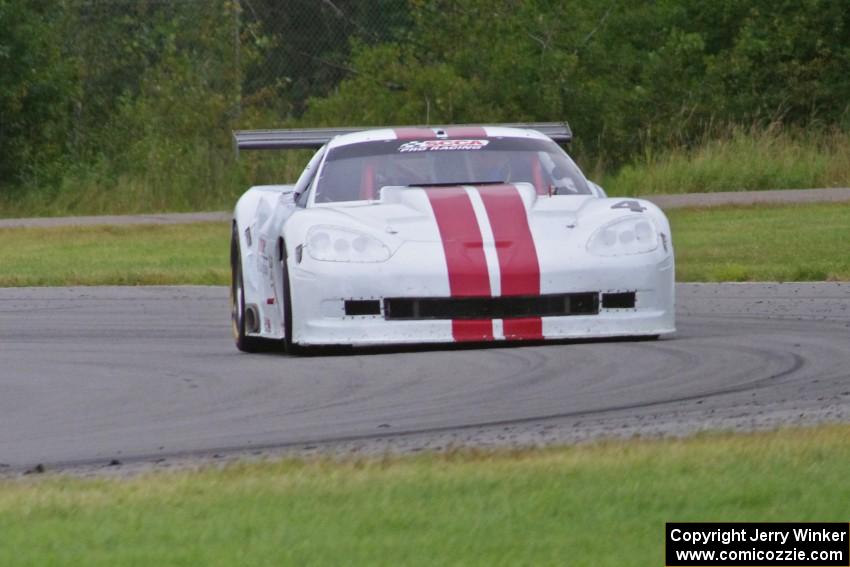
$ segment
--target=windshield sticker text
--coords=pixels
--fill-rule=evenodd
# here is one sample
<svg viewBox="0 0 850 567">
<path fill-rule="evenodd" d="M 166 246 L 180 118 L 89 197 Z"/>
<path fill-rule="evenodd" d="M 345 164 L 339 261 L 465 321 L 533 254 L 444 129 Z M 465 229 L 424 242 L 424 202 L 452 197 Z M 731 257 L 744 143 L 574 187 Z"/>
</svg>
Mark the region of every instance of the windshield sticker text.
<svg viewBox="0 0 850 567">
<path fill-rule="evenodd" d="M 439 139 L 437 140 L 411 141 L 400 145 L 397 151 L 405 153 L 410 152 L 435 151 L 460 150 L 479 150 L 485 147 L 489 143 L 488 140 L 476 139 Z"/>
</svg>

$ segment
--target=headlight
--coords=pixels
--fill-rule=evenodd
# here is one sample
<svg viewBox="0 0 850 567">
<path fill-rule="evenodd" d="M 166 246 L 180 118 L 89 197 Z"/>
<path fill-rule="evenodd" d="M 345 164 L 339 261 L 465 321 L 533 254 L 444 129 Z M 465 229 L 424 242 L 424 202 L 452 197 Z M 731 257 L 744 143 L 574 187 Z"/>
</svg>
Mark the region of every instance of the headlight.
<svg viewBox="0 0 850 567">
<path fill-rule="evenodd" d="M 358 231 L 344 228 L 328 226 L 315 226 L 308 231 L 305 247 L 311 258 L 321 261 L 338 262 L 383 262 L 389 259 L 391 255 L 390 249 L 376 238 Z"/>
<path fill-rule="evenodd" d="M 631 217 L 615 221 L 597 230 L 590 239 L 587 247 L 589 252 L 596 255 L 607 256 L 630 255 L 650 252 L 658 248 L 658 236 L 656 227 L 649 219 L 642 217 Z"/>
</svg>

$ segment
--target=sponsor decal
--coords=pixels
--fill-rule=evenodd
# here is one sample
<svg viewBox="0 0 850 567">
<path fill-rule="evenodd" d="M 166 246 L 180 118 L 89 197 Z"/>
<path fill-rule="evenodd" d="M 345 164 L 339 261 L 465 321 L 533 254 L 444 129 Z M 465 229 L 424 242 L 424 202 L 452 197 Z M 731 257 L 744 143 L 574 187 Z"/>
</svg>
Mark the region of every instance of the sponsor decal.
<svg viewBox="0 0 850 567">
<path fill-rule="evenodd" d="M 398 147 L 398 152 L 403 153 L 433 151 L 458 151 L 479 150 L 485 147 L 490 141 L 483 139 L 434 139 L 430 140 L 416 140 L 407 142 Z"/>
<path fill-rule="evenodd" d="M 265 276 L 269 276 L 272 264 L 271 257 L 266 254 L 266 247 L 267 241 L 261 237 L 258 240 L 258 256 L 257 263 L 259 272 Z"/>
</svg>

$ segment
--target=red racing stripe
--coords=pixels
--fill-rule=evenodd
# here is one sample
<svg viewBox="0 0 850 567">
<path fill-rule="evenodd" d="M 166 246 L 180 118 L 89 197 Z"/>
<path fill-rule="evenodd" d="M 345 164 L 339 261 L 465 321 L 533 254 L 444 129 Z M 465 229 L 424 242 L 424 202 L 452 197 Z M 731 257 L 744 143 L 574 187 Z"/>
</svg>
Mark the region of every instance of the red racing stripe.
<svg viewBox="0 0 850 567">
<path fill-rule="evenodd" d="M 417 140 L 436 139 L 437 137 L 433 129 L 429 128 L 404 127 L 393 129 L 398 140 Z M 447 138 L 487 138 L 487 133 L 483 127 L 475 126 L 458 126 L 456 127 L 450 127 L 445 129 Z"/>
<path fill-rule="evenodd" d="M 450 127 L 446 129 L 446 133 L 449 138 L 487 138 L 487 133 L 483 127 L 473 126 L 459 126 L 457 127 Z"/>
<path fill-rule="evenodd" d="M 460 342 L 474 342 L 491 341 L 494 340 L 492 319 L 477 319 L 471 320 L 456 319 L 452 321 L 452 331 L 454 340 Z"/>
<path fill-rule="evenodd" d="M 489 297 L 491 293 L 487 266 L 481 233 L 469 196 L 462 187 L 449 187 L 437 189 L 425 190 L 434 213 L 440 234 L 446 259 L 449 281 L 451 297 Z M 478 341 L 493 340 L 492 323 L 488 318 L 484 320 L 452 320 L 453 338 L 457 341 Z"/>
<path fill-rule="evenodd" d="M 496 245 L 501 277 L 501 292 L 503 296 L 540 295 L 540 269 L 533 237 L 529 227 L 527 214 L 519 191 L 511 185 L 477 187 L 487 212 Z M 505 339 L 543 339 L 541 317 L 531 317 L 518 319 L 504 319 L 503 324 Z"/>
<path fill-rule="evenodd" d="M 394 132 L 398 140 L 419 140 L 436 139 L 436 135 L 432 129 L 428 128 L 422 128 L 407 127 L 403 128 L 395 128 Z"/>
</svg>

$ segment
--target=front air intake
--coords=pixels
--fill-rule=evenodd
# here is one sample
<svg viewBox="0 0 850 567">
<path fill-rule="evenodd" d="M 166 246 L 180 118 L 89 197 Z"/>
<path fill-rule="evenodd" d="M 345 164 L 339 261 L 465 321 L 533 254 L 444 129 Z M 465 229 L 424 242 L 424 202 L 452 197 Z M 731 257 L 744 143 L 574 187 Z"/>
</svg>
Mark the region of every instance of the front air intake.
<svg viewBox="0 0 850 567">
<path fill-rule="evenodd" d="M 599 313 L 599 294 L 595 292 L 584 292 L 533 296 L 440 298 L 384 298 L 384 312 L 386 319 L 392 320 L 441 319 L 501 319 L 580 315 L 594 315 Z"/>
</svg>

